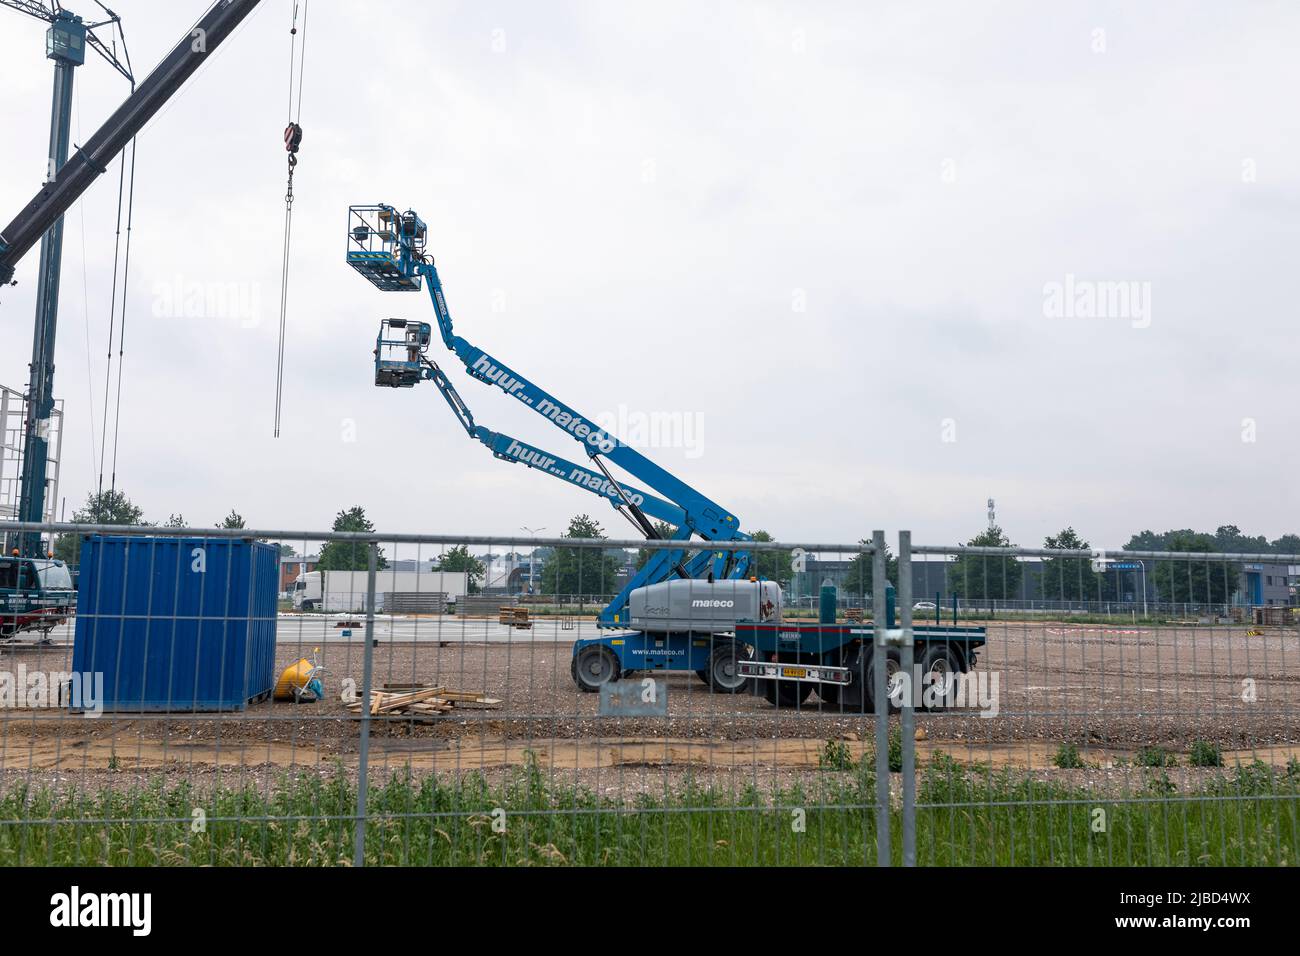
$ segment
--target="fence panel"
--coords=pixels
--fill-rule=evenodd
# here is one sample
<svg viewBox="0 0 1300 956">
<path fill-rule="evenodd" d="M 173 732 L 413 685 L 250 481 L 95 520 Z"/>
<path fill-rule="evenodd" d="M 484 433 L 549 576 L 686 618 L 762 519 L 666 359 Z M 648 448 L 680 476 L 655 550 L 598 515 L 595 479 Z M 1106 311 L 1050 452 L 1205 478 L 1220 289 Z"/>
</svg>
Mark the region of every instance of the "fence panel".
<svg viewBox="0 0 1300 956">
<path fill-rule="evenodd" d="M 690 549 L 672 541 L 46 526 L 48 543 L 74 561 L 9 560 L 0 572 L 0 864 L 834 865 L 1295 863 L 1298 845 L 1300 635 L 1292 607 L 1249 604 L 1269 566 L 1300 562 L 1298 557 L 917 546 L 904 531 L 893 554 L 882 531 L 859 545 L 753 542 L 736 552 Z M 640 569 L 658 560 L 667 581 L 623 603 Z"/>
<path fill-rule="evenodd" d="M 917 752 L 916 841 L 918 863 L 933 865 L 1247 865 L 1295 863 L 1300 783 L 1297 627 L 1294 607 L 1249 605 L 1251 568 L 1295 564 L 1295 556 L 936 547 L 916 547 L 911 558 L 900 548 L 900 574 L 924 596 L 914 609 L 916 648 L 923 665 L 915 674 L 916 729 L 903 743 Z M 924 632 L 945 628 L 985 628 L 986 642 L 946 694 L 925 695 L 943 684 L 946 647 Z M 1146 588 L 1130 587 L 1120 578 L 1140 569 Z"/>
<path fill-rule="evenodd" d="M 72 567 L 80 605 L 38 620 L 12 612 L 18 631 L 0 647 L 0 689 L 13 688 L 0 713 L 0 862 L 19 864 L 336 864 L 515 865 L 608 864 L 865 864 L 896 859 L 900 806 L 888 772 L 898 750 L 883 710 L 876 754 L 874 701 L 860 694 L 872 655 L 871 619 L 873 564 L 872 545 L 752 544 L 688 581 L 664 604 L 624 605 L 613 628 L 597 619 L 641 565 L 677 548 L 672 542 L 177 529 L 82 529 Z M 824 645 L 854 664 L 859 696 L 837 695 L 812 681 Z M 770 627 L 759 637 L 740 641 L 734 619 L 750 592 L 763 598 L 742 613 Z M 670 560 L 707 570 L 717 552 L 687 549 Z M 738 672 L 742 663 L 778 668 L 776 679 L 750 678 Z M 67 526 L 49 526 L 46 537 L 76 533 Z M 697 629 L 683 640 L 683 614 Z"/>
</svg>

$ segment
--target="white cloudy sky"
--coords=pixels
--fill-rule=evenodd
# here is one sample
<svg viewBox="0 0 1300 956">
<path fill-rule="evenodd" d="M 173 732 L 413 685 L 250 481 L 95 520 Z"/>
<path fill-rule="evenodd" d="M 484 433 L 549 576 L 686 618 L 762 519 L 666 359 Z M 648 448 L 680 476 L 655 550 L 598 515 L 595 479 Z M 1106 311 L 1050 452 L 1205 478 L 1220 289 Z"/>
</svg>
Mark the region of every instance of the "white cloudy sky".
<svg viewBox="0 0 1300 956">
<path fill-rule="evenodd" d="M 399 392 L 373 388 L 370 351 L 380 316 L 433 319 L 427 298 L 380 293 L 343 265 L 347 205 L 381 200 L 424 216 L 458 330 L 582 411 L 696 415 L 700 446 L 650 449 L 652 457 L 740 516 L 787 539 L 851 541 L 877 527 L 912 529 L 919 540 L 947 544 L 980 531 L 989 495 L 1014 541 L 1029 545 L 1069 523 L 1098 545 L 1117 546 L 1137 529 L 1232 524 L 1272 537 L 1300 529 L 1295 257 L 1300 228 L 1299 9 L 1285 3 L 514 3 L 310 0 L 282 438 L 272 439 L 290 0 L 267 0 L 140 137 L 118 482 L 156 520 L 175 512 L 207 525 L 234 507 L 259 527 L 323 528 L 340 507 L 363 504 L 382 530 L 511 533 L 522 524 L 559 531 L 573 512 L 589 511 L 620 537 L 631 531 L 602 501 L 491 456 L 461 432 L 431 385 Z M 68 409 L 63 488 L 70 514 L 96 481 L 117 168 L 67 216 L 56 386 Z M 0 218 L 6 222 L 38 187 L 44 160 L 51 75 L 39 23 L 0 9 Z M 1045 316 L 1044 284 L 1076 280 L 1150 283 L 1150 320 Z M 116 0 L 141 77 L 201 13 L 204 0 Z M 574 441 L 465 373 L 449 353 L 444 364 L 482 421 L 576 459 Z M 30 356 L 35 251 L 0 304 L 0 382 L 21 388 Z M 88 137 L 128 91 L 101 60 L 79 70 L 74 141 Z M 167 290 L 238 288 L 252 309 L 188 315 Z"/>
</svg>

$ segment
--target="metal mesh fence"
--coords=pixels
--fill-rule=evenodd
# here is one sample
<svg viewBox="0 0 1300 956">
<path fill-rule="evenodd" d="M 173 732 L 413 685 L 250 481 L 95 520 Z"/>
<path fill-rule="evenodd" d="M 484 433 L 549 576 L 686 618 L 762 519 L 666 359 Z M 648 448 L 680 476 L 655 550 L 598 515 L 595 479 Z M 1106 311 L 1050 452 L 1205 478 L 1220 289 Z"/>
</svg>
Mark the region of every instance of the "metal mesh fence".
<svg viewBox="0 0 1300 956">
<path fill-rule="evenodd" d="M 926 623 L 979 621 L 988 634 L 976 668 L 961 678 L 953 699 L 918 711 L 917 859 L 922 863 L 1165 865 L 1294 863 L 1297 855 L 1297 788 L 1300 784 L 1297 619 L 1287 597 L 1295 556 L 934 547 L 917 549 L 900 573 L 915 584 L 917 641 Z"/>
<path fill-rule="evenodd" d="M 1255 576 L 1295 558 L 912 547 L 905 531 L 891 548 L 882 533 L 854 545 L 746 542 L 720 552 L 671 541 L 62 527 L 44 529 L 74 561 L 13 560 L 14 580 L 0 579 L 0 704 L 0 862 L 15 864 L 451 864 L 468 865 L 1289 863 L 1297 851 L 1296 623 L 1289 607 L 1250 603 Z M 638 570 L 663 555 L 683 572 L 638 592 Z M 1148 593 L 1111 580 L 1146 561 Z"/>
</svg>

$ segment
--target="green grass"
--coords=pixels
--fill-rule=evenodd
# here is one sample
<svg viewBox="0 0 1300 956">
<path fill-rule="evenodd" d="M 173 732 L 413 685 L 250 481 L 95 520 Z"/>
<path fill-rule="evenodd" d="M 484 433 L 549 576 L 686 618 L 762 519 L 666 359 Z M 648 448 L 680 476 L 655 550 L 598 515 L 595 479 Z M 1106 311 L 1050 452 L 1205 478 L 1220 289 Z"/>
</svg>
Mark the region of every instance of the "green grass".
<svg viewBox="0 0 1300 956">
<path fill-rule="evenodd" d="M 1223 758 L 1219 748 L 1212 743 L 1198 739 L 1193 744 L 1189 753 L 1189 762 L 1192 767 L 1223 767 Z"/>
<path fill-rule="evenodd" d="M 1082 769 L 1086 766 L 1077 746 L 1071 743 L 1062 743 L 1053 759 L 1054 766 L 1061 769 Z"/>
<path fill-rule="evenodd" d="M 824 746 L 823 751 L 819 756 L 819 769 L 830 770 L 846 771 L 854 769 L 855 761 L 847 744 L 841 741 L 833 740 L 827 740 Z"/>
<path fill-rule="evenodd" d="M 1172 752 L 1162 746 L 1149 746 L 1140 750 L 1136 757 L 1136 764 L 1142 767 L 1155 768 L 1173 767 L 1177 765 L 1177 759 Z"/>
<path fill-rule="evenodd" d="M 751 787 L 733 792 L 689 784 L 674 795 L 643 796 L 623 805 L 583 790 L 554 785 L 533 765 L 494 785 L 475 775 L 456 783 L 400 777 L 370 789 L 366 857 L 371 865 L 859 865 L 875 861 L 874 777 L 867 758 L 850 770 L 827 770 L 811 785 L 763 792 Z M 1300 775 L 1259 763 L 1219 772 L 1196 793 L 1178 793 L 1163 770 L 1150 770 L 1137 790 L 1107 795 L 1003 772 L 967 769 L 938 754 L 918 780 L 917 845 L 920 863 L 944 865 L 1163 865 L 1251 865 L 1296 863 L 1300 836 Z M 17 786 L 0 794 L 0 865 L 334 865 L 352 862 L 356 788 L 341 774 L 285 777 L 268 790 L 222 786 L 201 795 L 186 785 L 86 792 Z M 900 811 L 891 809 L 895 857 L 901 844 Z M 195 826 L 196 809 L 206 814 L 206 826 Z"/>
</svg>

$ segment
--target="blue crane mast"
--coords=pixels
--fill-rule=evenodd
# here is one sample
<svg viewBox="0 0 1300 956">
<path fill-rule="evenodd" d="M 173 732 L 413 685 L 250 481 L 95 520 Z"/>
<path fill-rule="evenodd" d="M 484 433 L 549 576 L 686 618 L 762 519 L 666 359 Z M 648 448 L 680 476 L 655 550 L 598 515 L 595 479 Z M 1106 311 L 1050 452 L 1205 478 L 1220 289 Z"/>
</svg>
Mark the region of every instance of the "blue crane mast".
<svg viewBox="0 0 1300 956">
<path fill-rule="evenodd" d="M 347 262 L 382 291 L 429 291 L 442 343 L 459 358 L 472 378 L 493 386 L 533 410 L 581 444 L 591 464 L 582 465 L 476 423 L 469 408 L 439 366 L 426 356 L 432 340 L 432 324 L 395 319 L 382 320 L 375 350 L 376 385 L 408 388 L 424 380 L 433 380 L 467 434 L 485 445 L 501 460 L 523 464 L 601 496 L 651 540 L 659 537 L 650 517 L 673 526 L 672 540 L 681 541 L 684 547 L 656 551 L 598 616 L 598 626 L 611 628 L 627 625 L 629 595 L 637 588 L 672 578 L 709 579 L 743 578 L 749 571 L 749 553 L 728 548 L 696 550 L 688 543 L 695 537 L 713 543 L 749 541 L 736 516 L 492 355 L 456 334 L 435 264 L 426 253 L 427 225 L 412 211 L 401 212 L 386 204 L 351 206 L 349 212 Z M 663 497 L 616 480 L 603 459 L 619 467 Z"/>
<path fill-rule="evenodd" d="M 36 291 L 37 305 L 24 434 L 18 520 L 35 524 L 45 519 L 49 424 L 54 404 L 55 345 L 62 251 L 62 216 L 156 113 L 248 15 L 260 0 L 217 0 L 137 88 L 123 44 L 123 60 L 93 32 L 98 27 L 121 25 L 118 16 L 99 3 L 107 19 L 89 24 L 54 1 L 48 6 L 35 0 L 0 0 L 1 4 L 50 23 L 46 36 L 47 57 L 56 63 L 47 176 L 36 195 L 0 233 L 0 286 L 12 284 L 18 261 L 39 242 L 41 247 Z M 132 82 L 132 92 L 104 124 L 70 154 L 70 124 L 74 70 L 84 62 L 87 45 Z M 19 534 L 19 546 L 24 556 L 39 556 L 45 551 L 39 532 Z"/>
</svg>

